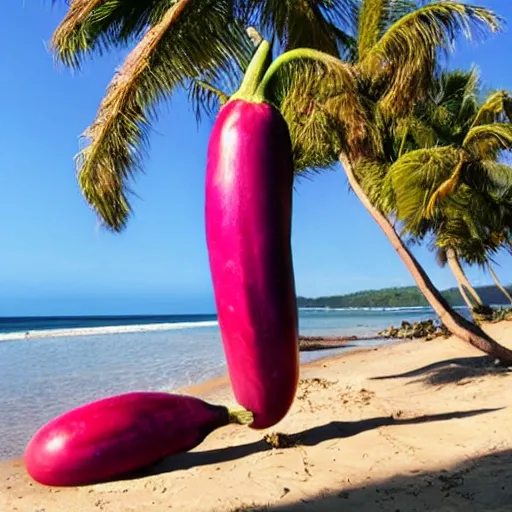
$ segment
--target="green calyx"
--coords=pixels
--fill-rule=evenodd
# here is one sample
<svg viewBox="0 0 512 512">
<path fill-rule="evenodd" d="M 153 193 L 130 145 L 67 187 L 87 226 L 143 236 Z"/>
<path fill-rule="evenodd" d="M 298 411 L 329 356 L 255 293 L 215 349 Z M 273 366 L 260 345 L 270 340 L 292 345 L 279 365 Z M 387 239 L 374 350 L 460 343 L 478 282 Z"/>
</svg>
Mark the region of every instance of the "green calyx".
<svg viewBox="0 0 512 512">
<path fill-rule="evenodd" d="M 228 409 L 229 421 L 230 424 L 234 424 L 245 425 L 251 424 L 254 420 L 253 413 L 247 410 L 243 409 L 238 410 Z"/>
<path fill-rule="evenodd" d="M 298 60 L 306 59 L 315 61 L 330 65 L 340 61 L 334 57 L 321 51 L 306 48 L 299 48 L 287 51 L 281 55 L 269 66 L 259 84 L 255 94 L 255 98 L 265 102 L 271 90 L 270 84 L 283 65 Z"/>
<path fill-rule="evenodd" d="M 307 59 L 331 65 L 339 60 L 334 57 L 325 53 L 307 48 L 298 48 L 284 53 L 277 58 L 272 63 L 271 56 L 271 46 L 268 41 L 262 40 L 257 49 L 248 67 L 241 85 L 237 92 L 230 97 L 230 100 L 241 99 L 255 103 L 271 103 L 272 88 L 271 85 L 272 81 L 283 65 L 296 60 Z"/>
<path fill-rule="evenodd" d="M 254 102 L 261 102 L 265 100 L 261 99 L 256 99 L 256 92 L 261 81 L 271 62 L 271 47 L 268 41 L 262 39 L 248 67 L 243 80 L 239 89 L 231 96 L 230 100 L 239 99 Z"/>
</svg>

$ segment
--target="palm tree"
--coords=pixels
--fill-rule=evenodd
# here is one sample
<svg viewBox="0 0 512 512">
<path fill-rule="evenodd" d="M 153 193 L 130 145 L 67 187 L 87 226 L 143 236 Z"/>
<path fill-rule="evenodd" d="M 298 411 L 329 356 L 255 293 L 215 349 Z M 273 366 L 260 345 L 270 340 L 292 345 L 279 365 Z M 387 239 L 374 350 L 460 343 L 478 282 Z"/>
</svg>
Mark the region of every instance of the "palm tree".
<svg viewBox="0 0 512 512">
<path fill-rule="evenodd" d="M 232 91 L 236 88 L 252 54 L 251 40 L 245 31 L 245 25 L 255 23 L 275 35 L 278 48 L 289 49 L 299 45 L 320 49 L 331 54 L 343 54 L 352 39 L 340 28 L 345 24 L 352 24 L 355 14 L 355 0 L 322 0 L 318 2 L 285 2 L 279 0 L 150 0 L 72 0 L 68 12 L 53 34 L 51 46 L 58 61 L 77 69 L 85 57 L 138 41 L 111 82 L 94 121 L 83 134 L 87 144 L 76 157 L 79 183 L 86 200 L 98 213 L 105 226 L 115 231 L 123 230 L 131 210 L 128 198 L 129 183 L 142 164 L 142 158 L 147 147 L 150 123 L 155 116 L 159 102 L 168 98 L 179 87 L 188 87 L 192 99 L 198 100 L 208 111 L 215 110 L 220 90 L 212 84 L 219 83 Z"/>
<path fill-rule="evenodd" d="M 450 268 L 455 277 L 460 294 L 466 304 L 469 311 L 473 311 L 474 305 L 467 293 L 468 287 L 464 287 L 467 281 L 467 279 L 461 267 L 459 274 L 452 263 L 450 266 Z M 443 249 L 438 249 L 436 255 L 436 259 L 440 266 L 444 267 L 448 262 L 448 251 Z M 464 274 L 461 279 L 460 273 Z M 479 296 L 477 300 L 481 300 Z M 475 293 L 477 293 L 475 289 Z"/>
<path fill-rule="evenodd" d="M 442 262 L 443 252 L 446 258 L 446 261 L 451 270 L 454 275 L 459 287 L 466 290 L 474 300 L 476 305 L 482 308 L 486 306 L 478 293 L 468 279 L 464 271 L 457 251 L 452 246 L 440 250 L 439 258 Z M 468 304 L 470 311 L 474 309 L 474 304 Z"/>
<path fill-rule="evenodd" d="M 469 236 L 460 240 L 463 242 L 458 250 L 459 255 L 461 260 L 468 265 L 477 265 L 483 269 L 487 270 L 491 276 L 496 286 L 512 304 L 512 296 L 499 280 L 492 266 L 494 256 L 501 250 L 512 253 L 512 236 L 510 231 L 510 227 L 506 227 L 502 232 L 489 231 L 483 238 L 478 236 Z M 510 220 L 510 212 L 512 212 L 512 193 L 507 193 L 506 211 Z M 480 300 L 477 304 L 477 311 L 485 316 L 485 309 L 487 306 Z M 482 213 L 482 209 L 472 213 L 474 218 L 478 219 Z M 492 205 L 492 199 L 484 205 L 484 208 Z"/>
<path fill-rule="evenodd" d="M 381 210 L 372 204 L 358 181 L 367 164 L 389 163 L 388 139 L 380 136 L 395 119 L 408 117 L 415 102 L 424 99 L 428 93 L 439 52 L 448 50 L 458 32 L 470 35 L 470 27 L 496 32 L 500 21 L 490 10 L 449 1 L 441 1 L 415 9 L 415 3 L 405 0 L 363 0 L 357 11 L 358 31 L 352 37 L 341 29 L 349 24 L 353 11 L 349 2 L 284 2 L 280 0 L 249 0 L 238 2 L 223 0 L 175 0 L 169 9 L 167 1 L 137 2 L 133 0 L 74 0 L 67 16 L 54 35 L 53 47 L 59 60 L 77 67 L 84 55 L 93 51 L 102 51 L 118 43 L 124 44 L 138 36 L 140 40 L 112 81 L 95 120 L 86 132 L 89 143 L 78 155 L 77 164 L 80 185 L 86 198 L 107 225 L 116 231 L 123 230 L 130 211 L 127 193 L 133 172 L 140 167 L 141 150 L 147 140 L 147 127 L 157 101 L 167 96 L 179 86 L 190 84 L 194 92 L 198 81 L 207 83 L 212 92 L 219 88 L 214 85 L 243 70 L 248 43 L 240 26 L 247 22 L 259 25 L 276 36 L 278 43 L 287 50 L 299 45 L 322 49 L 348 59 L 344 61 L 309 50 L 291 50 L 277 59 L 268 70 L 262 88 L 276 88 L 275 97 L 289 123 L 294 141 L 297 168 L 331 165 L 333 154 L 338 154 L 353 190 L 390 240 L 439 317 L 454 334 L 505 361 L 512 361 L 512 352 L 500 346 L 480 329 L 455 313 L 447 304 Z M 290 62 L 310 59 L 308 84 L 292 79 L 295 87 L 283 87 L 287 94 L 279 98 L 279 85 L 287 82 L 286 75 L 298 77 L 292 70 L 282 73 Z M 329 74 L 337 78 L 333 81 L 327 79 Z M 308 131 L 317 135 L 308 139 Z"/>
<path fill-rule="evenodd" d="M 431 246 L 436 249 L 438 262 L 443 265 L 448 264 L 456 279 L 464 299 L 472 310 L 473 306 L 465 292 L 469 292 L 475 303 L 480 314 L 492 312 L 468 281 L 461 264 L 460 260 L 470 265 L 489 266 L 493 255 L 501 248 L 510 243 L 512 224 L 511 214 L 512 208 L 509 191 L 512 184 L 512 169 L 505 164 L 496 162 L 499 153 L 493 151 L 471 161 L 472 169 L 466 171 L 467 183 L 460 183 L 456 192 L 452 192 L 451 201 L 437 202 L 434 217 L 424 214 L 433 203 L 432 199 L 444 178 L 441 168 L 434 168 L 420 176 L 415 174 L 405 177 L 412 170 L 407 167 L 394 166 L 390 176 L 400 203 L 397 207 L 400 220 L 404 220 L 406 232 L 421 240 L 429 232 L 433 233 L 434 240 Z M 432 148 L 441 144 L 452 148 L 463 146 L 469 132 L 475 128 L 491 104 L 495 116 L 507 115 L 503 111 L 508 98 L 506 91 L 491 94 L 482 103 L 478 101 L 480 90 L 477 74 L 474 70 L 470 72 L 457 71 L 442 74 L 437 84 L 437 92 L 433 101 L 419 105 L 407 136 L 409 146 Z M 497 124 L 491 117 L 486 125 L 492 130 Z M 456 168 L 459 160 L 452 160 Z M 496 104 L 496 97 L 501 100 Z"/>
<path fill-rule="evenodd" d="M 500 281 L 495 272 L 493 269 L 492 265 L 488 262 L 487 267 L 489 273 L 493 279 L 494 282 L 497 287 L 510 302 L 512 305 L 512 296 L 510 293 L 503 285 Z"/>
<path fill-rule="evenodd" d="M 457 211 L 447 213 L 451 216 L 443 222 L 438 222 L 436 226 L 435 245 L 437 249 L 437 259 L 439 263 L 449 265 L 459 285 L 459 289 L 464 287 L 473 298 L 475 304 L 468 304 L 469 309 L 475 312 L 481 319 L 492 315 L 492 309 L 484 302 L 468 280 L 460 262 L 470 266 L 477 265 L 488 270 L 490 274 L 495 276 L 491 263 L 495 254 L 501 249 L 505 248 L 504 241 L 511 238 L 505 227 L 502 232 L 493 231 L 493 227 L 488 225 L 489 217 L 486 210 L 495 208 L 492 197 L 480 202 L 473 194 L 469 194 L 470 200 L 465 209 L 459 207 Z M 507 292 L 496 277 L 495 283 L 508 298 Z M 506 206 L 509 212 L 512 208 L 512 201 Z M 482 205 L 477 208 L 475 204 Z"/>
<path fill-rule="evenodd" d="M 311 166 L 312 145 L 317 146 L 317 139 L 324 143 L 323 157 L 314 162 L 320 168 L 330 161 L 326 156 L 338 153 L 351 188 L 388 238 L 415 280 L 418 286 L 439 317 L 452 333 L 504 361 L 512 361 L 512 352 L 499 345 L 479 327 L 459 315 L 446 302 L 396 231 L 388 216 L 392 214 L 386 202 L 393 195 L 389 190 L 392 184 L 382 181 L 392 168 L 403 168 L 403 191 L 410 171 L 418 170 L 408 182 L 420 183 L 426 165 L 432 172 L 442 159 L 448 159 L 452 170 L 457 166 L 459 152 L 450 146 L 406 153 L 409 133 L 414 131 L 414 106 L 419 102 L 425 102 L 433 91 L 439 50 L 447 49 L 459 30 L 468 30 L 472 24 L 495 31 L 499 29 L 499 20 L 489 11 L 453 2 L 438 2 L 416 9 L 395 21 L 390 18 L 391 1 L 367 0 L 362 3 L 356 37 L 357 49 L 353 62 L 346 63 L 336 71 L 344 76 L 343 87 L 338 89 L 329 84 L 323 98 L 317 81 L 312 80 L 310 86 L 302 75 L 295 86 L 295 94 L 287 94 L 281 105 L 296 144 L 297 161 L 304 167 Z M 499 122 L 499 135 L 506 137 L 509 127 Z M 486 137 L 485 133 L 496 128 L 495 124 L 480 130 L 482 138 Z M 374 180 L 373 194 L 365 184 L 368 177 Z M 483 121 L 489 106 L 483 106 L 479 119 Z M 469 145 L 477 141 L 468 140 Z"/>
<path fill-rule="evenodd" d="M 448 265 L 456 280 L 461 294 L 469 309 L 481 318 L 492 316 L 492 308 L 484 302 L 476 290 L 471 284 L 463 270 L 462 263 L 470 266 L 475 265 L 491 268 L 490 262 L 493 254 L 500 248 L 488 237 L 483 241 L 480 235 L 474 236 L 463 219 L 451 218 L 447 222 L 437 226 L 434 240 L 432 244 L 436 251 L 436 260 L 442 266 Z M 478 217 L 479 212 L 473 212 L 474 216 Z"/>
</svg>

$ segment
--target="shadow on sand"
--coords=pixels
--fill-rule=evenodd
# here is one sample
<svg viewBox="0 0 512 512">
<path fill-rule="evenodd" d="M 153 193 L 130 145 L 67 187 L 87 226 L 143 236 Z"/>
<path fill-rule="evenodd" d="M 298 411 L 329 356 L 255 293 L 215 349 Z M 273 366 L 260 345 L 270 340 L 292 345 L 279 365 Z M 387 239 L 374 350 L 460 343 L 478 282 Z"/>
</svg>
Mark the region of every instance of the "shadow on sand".
<svg viewBox="0 0 512 512">
<path fill-rule="evenodd" d="M 475 357 L 465 357 L 448 359 L 427 365 L 414 370 L 398 374 L 388 375 L 370 378 L 370 380 L 382 380 L 408 378 L 419 377 L 412 382 L 422 381 L 427 384 L 435 385 L 457 383 L 463 380 L 490 375 L 499 375 L 503 376 L 512 374 L 508 368 L 499 367 L 494 364 L 493 359 L 486 356 L 477 356 Z"/>
<path fill-rule="evenodd" d="M 295 503 L 281 506 L 252 506 L 237 508 L 236 512 L 333 512 L 337 511 L 350 512 L 418 512 L 422 511 L 449 512 L 463 511 L 474 512 L 507 512 L 512 510 L 512 450 L 505 450 L 484 456 L 472 458 L 452 467 L 433 472 L 421 472 L 398 475 L 383 481 L 368 481 L 367 485 L 353 487 L 349 486 Z"/>
<path fill-rule="evenodd" d="M 412 418 L 394 418 L 390 416 L 378 417 L 350 422 L 334 421 L 327 424 L 315 427 L 287 436 L 292 445 L 297 444 L 305 446 L 313 446 L 328 440 L 347 438 L 371 430 L 386 426 L 419 424 L 437 421 L 444 421 L 459 418 L 465 418 L 501 410 L 491 408 L 475 410 L 454 412 L 421 416 Z M 271 450 L 272 448 L 264 439 L 258 441 L 241 445 L 217 449 L 179 454 L 165 459 L 159 463 L 142 471 L 128 475 L 126 479 L 137 478 L 180 470 L 186 470 L 191 468 L 222 463 L 243 458 L 259 452 Z"/>
</svg>

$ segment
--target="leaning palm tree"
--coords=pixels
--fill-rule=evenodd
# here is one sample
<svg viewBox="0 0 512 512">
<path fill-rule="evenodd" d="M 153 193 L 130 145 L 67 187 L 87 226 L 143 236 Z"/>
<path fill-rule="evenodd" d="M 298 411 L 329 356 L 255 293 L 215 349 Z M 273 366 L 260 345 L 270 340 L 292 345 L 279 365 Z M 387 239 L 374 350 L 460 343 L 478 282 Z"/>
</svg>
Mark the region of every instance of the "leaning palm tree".
<svg viewBox="0 0 512 512">
<path fill-rule="evenodd" d="M 275 35 L 281 48 L 289 49 L 300 44 L 327 50 L 328 55 L 308 50 L 293 50 L 279 57 L 267 72 L 270 81 L 261 87 L 276 87 L 275 100 L 287 119 L 294 142 L 295 162 L 298 169 L 333 165 L 333 156 L 339 155 L 351 187 L 394 246 L 428 300 L 447 327 L 460 337 L 504 360 L 512 361 L 512 353 L 501 347 L 482 331 L 452 311 L 380 209 L 375 208 L 359 184 L 360 176 L 367 164 L 389 163 L 389 141 L 380 136 L 395 119 L 409 116 L 413 104 L 427 96 L 439 53 L 447 50 L 458 33 L 469 35 L 479 31 L 498 31 L 500 21 L 490 10 L 450 1 L 440 1 L 416 9 L 415 2 L 404 0 L 362 0 L 357 11 L 357 31 L 343 31 L 352 13 L 349 1 L 283 2 L 279 0 L 214 1 L 182 0 L 168 1 L 154 0 L 136 9 L 134 0 L 74 0 L 67 17 L 55 33 L 52 46 L 60 60 L 76 67 L 85 54 L 106 49 L 116 42 L 126 43 L 148 28 L 111 83 L 94 122 L 86 132 L 88 143 L 77 156 L 79 182 L 86 198 L 107 225 L 117 231 L 122 230 L 131 211 L 127 195 L 132 174 L 141 165 L 140 152 L 147 140 L 147 126 L 156 103 L 178 87 L 191 82 L 193 92 L 198 82 L 211 91 L 244 66 L 247 44 L 240 27 L 247 21 Z M 298 79 L 289 61 L 309 59 L 308 80 Z M 327 79 L 328 71 L 336 75 L 336 86 Z M 329 63 L 329 71 L 314 62 Z M 347 60 L 333 58 L 337 54 Z"/>
<path fill-rule="evenodd" d="M 467 292 L 468 289 L 465 285 L 465 274 L 461 279 L 460 273 L 451 265 L 450 267 L 454 276 L 456 280 L 459 292 L 462 298 L 468 309 L 468 311 L 472 311 L 474 307 L 474 302 L 470 298 Z M 447 251 L 443 249 L 438 249 L 436 253 L 436 259 L 439 265 L 442 267 L 449 263 Z M 463 273 L 462 269 L 459 270 Z M 481 300 L 479 296 L 479 300 Z"/>
<path fill-rule="evenodd" d="M 498 288 L 509 298 L 507 290 L 502 286 L 494 272 L 492 265 L 493 258 L 500 249 L 506 248 L 506 240 L 510 240 L 509 228 L 500 226 L 489 226 L 489 209 L 496 208 L 492 197 L 485 197 L 484 200 L 479 200 L 475 193 L 469 193 L 470 203 L 464 208 L 449 214 L 450 218 L 436 224 L 435 245 L 437 249 L 437 260 L 442 264 L 448 264 L 460 287 L 468 291 L 475 304 L 467 304 L 479 317 L 484 318 L 492 314 L 492 309 L 489 305 L 484 303 L 481 297 L 468 280 L 462 267 L 462 263 L 470 266 L 477 265 L 483 269 L 487 269 L 493 278 Z M 512 210 L 512 201 L 506 207 L 505 215 Z M 502 222 L 503 218 L 499 213 L 493 217 Z"/>
<path fill-rule="evenodd" d="M 433 92 L 439 51 L 448 49 L 457 33 L 472 26 L 482 29 L 498 30 L 499 20 L 487 10 L 452 2 L 437 2 L 412 11 L 396 21 L 390 17 L 392 2 L 379 0 L 367 0 L 362 3 L 356 40 L 357 50 L 352 62 L 346 63 L 337 71 L 344 75 L 343 87 L 324 91 L 324 98 L 318 80 L 308 84 L 303 75 L 297 81 L 295 93 L 285 96 L 281 106 L 292 132 L 292 140 L 298 141 L 297 155 L 303 154 L 304 159 L 296 158 L 296 162 L 311 165 L 312 145 L 319 146 L 318 141 L 325 144 L 317 165 L 325 165 L 334 154 L 338 154 L 351 188 L 388 238 L 432 307 L 451 332 L 503 361 L 512 361 L 512 352 L 499 345 L 479 327 L 462 317 L 449 306 L 401 238 L 389 218 L 393 215 L 391 204 L 385 204 L 393 195 L 384 179 L 393 166 L 402 167 L 406 178 L 408 169 L 420 169 L 413 179 L 421 184 L 421 167 L 428 166 L 430 159 L 458 155 L 450 146 L 423 152 L 407 152 L 407 134 L 413 127 L 415 104 L 427 102 Z M 365 184 L 369 176 L 377 183 L 373 190 L 375 197 Z M 452 170 L 457 163 L 452 157 L 449 162 Z"/>
<path fill-rule="evenodd" d="M 505 287 L 499 279 L 494 270 L 493 267 L 489 261 L 487 264 L 487 269 L 493 280 L 496 286 L 508 300 L 512 305 L 512 295 L 509 290 Z"/>
<path fill-rule="evenodd" d="M 475 288 L 471 284 L 465 272 L 461 263 L 461 258 L 459 252 L 452 246 L 445 248 L 441 248 L 440 247 L 437 260 L 442 262 L 444 260 L 450 268 L 458 284 L 459 288 L 467 291 L 473 299 L 474 303 L 467 304 L 470 310 L 474 310 L 475 306 L 479 309 L 484 307 L 488 308 L 489 306 L 485 304 Z"/>
<path fill-rule="evenodd" d="M 467 28 L 473 23 L 481 28 L 486 27 L 497 31 L 498 21 L 490 11 L 452 2 L 438 2 L 410 12 L 397 20 L 391 18 L 389 8 L 393 2 L 365 0 L 359 14 L 359 27 L 355 37 L 357 48 L 350 62 L 342 62 L 334 67 L 339 79 L 337 85 L 326 81 L 328 71 L 308 68 L 295 71 L 295 81 L 277 95 L 277 102 L 285 116 L 291 131 L 297 170 L 330 166 L 338 154 L 352 189 L 392 243 L 430 304 L 447 327 L 461 338 L 505 362 L 512 362 L 512 352 L 499 345 L 480 328 L 454 311 L 446 302 L 402 240 L 385 213 L 386 205 L 373 201 L 362 183 L 368 175 L 378 178 L 378 188 L 382 193 L 386 187 L 382 179 L 406 146 L 404 140 L 397 146 L 397 133 L 409 129 L 414 113 L 414 104 L 428 100 L 436 67 L 436 49 L 448 48 L 448 39 L 452 39 L 460 28 Z M 279 76 L 279 70 L 295 58 L 321 59 L 316 55 L 298 50 L 279 57 L 271 66 L 264 81 L 269 82 Z M 366 37 L 374 30 L 373 37 Z"/>
<path fill-rule="evenodd" d="M 445 247 L 441 245 L 437 247 L 436 258 L 437 262 L 443 267 L 447 264 L 455 278 L 460 292 L 470 311 L 476 310 L 480 313 L 484 308 L 490 313 L 490 307 L 484 303 L 482 299 L 467 277 L 462 265 L 461 260 L 468 263 L 455 248 L 451 245 Z M 483 253 L 478 256 L 487 259 L 487 254 Z M 467 234 L 458 233 L 456 237 L 463 236 L 467 236 Z M 440 244 L 439 238 L 435 241 Z"/>
<path fill-rule="evenodd" d="M 456 280 L 460 292 L 470 311 L 477 313 L 479 317 L 484 317 L 492 314 L 492 308 L 484 302 L 479 294 L 469 281 L 463 268 L 463 263 L 469 266 L 476 265 L 491 268 L 492 255 L 500 248 L 493 241 L 494 232 L 489 235 L 472 232 L 464 218 L 452 217 L 437 225 L 433 241 L 430 246 L 436 251 L 436 260 L 442 266 L 448 265 Z M 478 217 L 479 211 L 472 211 L 472 217 Z"/>
<path fill-rule="evenodd" d="M 436 194 L 450 170 L 449 157 L 446 162 L 445 171 L 440 167 L 433 168 L 427 173 L 408 175 L 412 169 L 395 165 L 389 176 L 392 180 L 400 203 L 397 207 L 399 216 L 404 222 L 405 231 L 421 240 L 430 231 L 433 237 L 432 247 L 437 249 L 437 260 L 443 265 L 448 264 L 456 279 L 464 299 L 472 310 L 473 306 L 465 292 L 469 293 L 481 314 L 490 311 L 468 280 L 460 262 L 489 266 L 492 257 L 500 248 L 509 243 L 512 226 L 509 185 L 512 181 L 512 168 L 496 161 L 500 153 L 494 150 L 471 160 L 472 169 L 466 169 L 466 183 L 460 183 L 456 191 L 452 192 L 451 201 L 437 201 L 434 217 L 425 213 L 434 203 Z M 490 94 L 483 103 L 479 102 L 480 91 L 477 73 L 473 70 L 469 72 L 456 71 L 442 74 L 437 84 L 437 92 L 433 100 L 417 106 L 415 117 L 409 125 L 407 133 L 409 147 L 433 148 L 440 145 L 451 148 L 464 147 L 468 134 L 475 128 L 491 105 L 496 115 L 509 122 L 505 109 L 508 99 L 506 91 Z M 490 130 L 504 126 L 491 117 L 487 125 Z M 459 167 L 459 160 L 452 159 L 455 170 Z M 400 145 L 404 148 L 404 139 Z"/>
</svg>

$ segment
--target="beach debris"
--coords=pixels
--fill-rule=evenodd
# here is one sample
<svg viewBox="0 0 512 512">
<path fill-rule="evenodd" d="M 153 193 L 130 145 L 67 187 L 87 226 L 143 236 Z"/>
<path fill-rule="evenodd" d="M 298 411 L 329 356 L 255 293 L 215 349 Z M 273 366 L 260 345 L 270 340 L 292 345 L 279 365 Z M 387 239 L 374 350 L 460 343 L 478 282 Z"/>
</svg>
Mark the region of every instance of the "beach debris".
<svg viewBox="0 0 512 512">
<path fill-rule="evenodd" d="M 503 321 L 512 321 L 512 309 L 511 307 L 508 307 L 504 308 L 493 308 L 492 311 L 491 318 L 486 321 L 488 321 L 492 323 L 497 323 Z"/>
<path fill-rule="evenodd" d="M 376 337 L 368 338 L 360 338 L 356 336 L 324 337 L 326 336 L 300 336 L 299 337 L 299 351 L 312 351 L 323 350 L 346 347 L 350 342 L 368 339 L 373 339 Z"/>
<path fill-rule="evenodd" d="M 375 396 L 375 392 L 368 390 L 364 388 L 356 389 L 351 386 L 346 386 L 344 390 L 339 394 L 339 400 L 345 405 L 351 405 L 366 406 L 370 404 L 372 400 Z"/>
<path fill-rule="evenodd" d="M 378 336 L 382 338 L 397 339 L 408 339 L 423 338 L 428 341 L 438 337 L 449 337 L 451 333 L 448 330 L 441 322 L 432 319 L 424 320 L 423 321 L 415 322 L 402 321 L 401 326 L 399 327 L 391 326 L 388 328 L 378 332 Z"/>
<path fill-rule="evenodd" d="M 278 432 L 273 432 L 264 436 L 263 441 L 275 449 L 282 448 L 288 448 L 297 446 L 298 440 L 296 436 Z"/>
<path fill-rule="evenodd" d="M 490 322 L 493 320 L 495 309 L 487 305 L 480 305 L 478 304 L 473 306 L 471 310 L 471 314 L 473 319 L 475 323 Z"/>
</svg>

